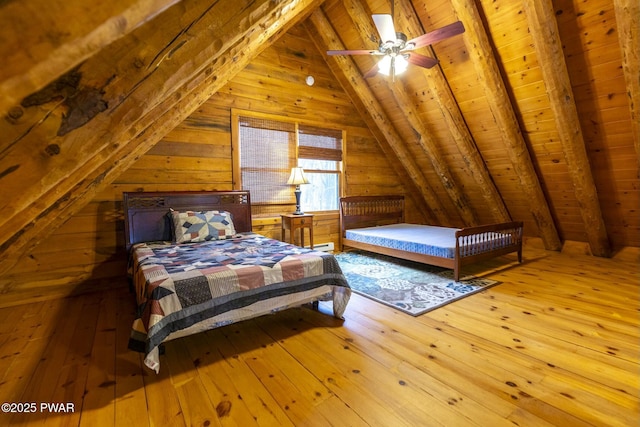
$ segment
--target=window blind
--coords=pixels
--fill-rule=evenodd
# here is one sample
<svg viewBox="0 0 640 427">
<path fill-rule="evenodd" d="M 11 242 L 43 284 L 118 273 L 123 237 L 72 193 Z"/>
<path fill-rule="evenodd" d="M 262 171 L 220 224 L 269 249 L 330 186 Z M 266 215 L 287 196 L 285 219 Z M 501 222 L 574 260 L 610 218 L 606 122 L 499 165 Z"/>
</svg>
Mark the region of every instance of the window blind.
<svg viewBox="0 0 640 427">
<path fill-rule="evenodd" d="M 342 130 L 329 129 L 300 124 L 298 130 L 299 145 L 298 150 L 298 155 L 300 158 L 315 159 L 338 161 L 342 161 Z"/>
<path fill-rule="evenodd" d="M 239 121 L 241 179 L 243 188 L 250 190 L 252 203 L 259 204 L 280 204 L 292 203 L 292 189 L 286 184 L 292 167 L 296 165 L 296 133 L 295 124 L 262 118 L 240 116 Z"/>
</svg>

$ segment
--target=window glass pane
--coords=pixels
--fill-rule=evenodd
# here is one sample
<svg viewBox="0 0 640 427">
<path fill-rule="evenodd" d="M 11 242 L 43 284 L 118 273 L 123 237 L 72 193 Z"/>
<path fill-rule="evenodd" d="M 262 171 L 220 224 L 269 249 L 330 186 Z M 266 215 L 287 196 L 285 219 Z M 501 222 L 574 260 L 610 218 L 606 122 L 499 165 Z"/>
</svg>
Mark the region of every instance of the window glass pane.
<svg viewBox="0 0 640 427">
<path fill-rule="evenodd" d="M 301 209 L 304 211 L 313 211 L 334 210 L 338 210 L 339 188 L 339 174 L 335 173 L 314 173 L 305 171 L 305 176 L 310 183 L 301 186 Z"/>
<path fill-rule="evenodd" d="M 301 158 L 298 162 L 299 167 L 302 167 L 305 171 L 305 177 L 307 170 L 318 170 L 337 171 L 339 170 L 338 166 L 339 162 L 335 161 L 328 160 L 306 159 Z"/>
</svg>

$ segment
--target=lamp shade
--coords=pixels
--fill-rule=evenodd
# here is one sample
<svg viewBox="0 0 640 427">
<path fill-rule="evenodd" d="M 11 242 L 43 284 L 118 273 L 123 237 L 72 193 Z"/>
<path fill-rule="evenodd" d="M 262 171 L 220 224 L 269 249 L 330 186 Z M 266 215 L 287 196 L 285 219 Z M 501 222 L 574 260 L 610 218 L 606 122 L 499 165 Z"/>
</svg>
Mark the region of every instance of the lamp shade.
<svg viewBox="0 0 640 427">
<path fill-rule="evenodd" d="M 305 176 L 304 177 L 304 172 L 303 168 L 297 167 L 295 167 L 291 169 L 291 174 L 286 184 L 293 185 L 308 184 L 309 182 Z"/>
</svg>

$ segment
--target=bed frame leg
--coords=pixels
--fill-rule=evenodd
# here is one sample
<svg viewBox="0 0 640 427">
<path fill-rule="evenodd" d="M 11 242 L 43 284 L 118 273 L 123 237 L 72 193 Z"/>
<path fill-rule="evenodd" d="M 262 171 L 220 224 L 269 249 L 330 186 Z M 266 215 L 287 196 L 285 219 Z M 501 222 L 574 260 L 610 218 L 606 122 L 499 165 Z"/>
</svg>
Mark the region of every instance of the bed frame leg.
<svg viewBox="0 0 640 427">
<path fill-rule="evenodd" d="M 317 311 L 319 311 L 319 300 L 318 302 L 317 300 L 312 302 L 312 308 Z"/>
</svg>

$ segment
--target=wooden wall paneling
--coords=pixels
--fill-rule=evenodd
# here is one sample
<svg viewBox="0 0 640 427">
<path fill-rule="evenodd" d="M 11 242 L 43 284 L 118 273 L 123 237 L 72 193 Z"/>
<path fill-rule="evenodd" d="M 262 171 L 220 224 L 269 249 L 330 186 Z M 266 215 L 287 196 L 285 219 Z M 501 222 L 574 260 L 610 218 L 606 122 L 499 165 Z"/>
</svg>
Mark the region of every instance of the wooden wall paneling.
<svg viewBox="0 0 640 427">
<path fill-rule="evenodd" d="M 439 107 L 440 111 L 464 162 L 465 170 L 471 177 L 484 199 L 496 222 L 506 221 L 510 220 L 510 215 L 488 171 L 480 153 L 466 124 L 449 85 L 444 75 L 442 66 L 439 65 L 429 70 L 419 69 L 425 76 L 428 87 Z M 424 25 L 418 20 L 416 12 L 412 4 L 406 0 L 398 1 L 400 22 L 403 26 L 407 25 L 408 30 L 415 36 L 427 32 Z M 426 49 L 428 54 L 433 57 L 437 57 L 432 46 Z M 442 161 L 444 167 L 447 162 Z"/>
<path fill-rule="evenodd" d="M 17 263 L 9 274 L 5 275 L 0 285 L 3 295 L 2 304 L 12 305 L 29 301 L 49 299 L 104 289 L 110 289 L 126 285 L 125 275 L 127 262 L 123 247 L 124 241 L 122 222 L 121 206 L 119 202 L 97 200 L 89 204 L 50 235 L 46 243 L 36 247 Z"/>
<path fill-rule="evenodd" d="M 436 197 L 420 171 L 411 158 L 406 152 L 396 130 L 392 127 L 384 111 L 377 100 L 370 91 L 366 83 L 350 58 L 342 57 L 335 57 L 327 62 L 334 70 L 334 74 L 341 83 L 345 91 L 349 93 L 356 107 L 367 122 L 370 128 L 378 133 L 377 139 L 382 145 L 386 155 L 393 153 L 398 160 L 400 166 L 404 168 L 410 179 L 411 185 L 419 191 L 411 193 L 413 197 L 422 198 L 422 202 L 418 201 L 418 205 L 424 205 L 424 210 L 432 212 L 441 224 L 448 224 L 449 220 Z M 310 26 L 309 31 L 319 50 L 338 49 L 345 49 L 323 11 L 319 8 L 311 14 L 309 20 Z M 387 141 L 392 149 L 386 151 L 382 141 Z"/>
<path fill-rule="evenodd" d="M 483 80 L 487 99 L 503 138 L 508 146 L 508 152 L 521 184 L 522 191 L 527 194 L 532 212 L 543 240 L 547 248 L 553 250 L 560 250 L 561 242 L 549 205 L 532 164 L 531 159 L 501 77 L 500 71 L 491 53 L 493 50 L 490 44 L 479 13 L 474 2 L 466 0 L 452 0 L 456 13 L 467 29 L 463 35 L 467 40 L 466 44 L 468 48 L 476 70 Z"/>
<path fill-rule="evenodd" d="M 496 185 L 509 210 L 512 217 L 524 220 L 526 224 L 525 233 L 529 235 L 539 235 L 538 227 L 531 210 L 528 206 L 529 200 L 528 194 L 520 190 L 521 186 L 508 153 L 508 148 L 496 125 L 484 90 L 486 83 L 476 75 L 468 56 L 461 67 L 454 61 L 441 61 L 460 106 L 478 147 Z M 539 74 L 535 57 L 526 53 L 533 51 L 518 3 L 500 1 L 488 3 L 480 11 L 491 34 L 492 45 L 496 50 L 494 55 L 487 53 L 488 58 L 496 57 L 501 73 L 505 76 L 504 84 L 509 91 L 516 91 L 523 84 L 539 84 Z M 526 144 L 532 144 L 534 139 L 526 121 L 521 118 L 522 111 L 521 99 L 510 92 L 510 98 Z M 540 176 L 542 189 L 545 189 L 544 178 Z M 531 152 L 533 165 L 537 160 Z M 504 26 L 496 26 L 496 22 L 501 22 Z"/>
<path fill-rule="evenodd" d="M 536 51 L 542 69 L 544 80 L 562 143 L 564 156 L 569 167 L 570 175 L 580 207 L 585 229 L 593 255 L 608 257 L 611 255 L 609 240 L 587 154 L 569 77 L 560 40 L 551 2 L 543 0 L 525 0 L 523 4 L 528 20 Z"/>
<path fill-rule="evenodd" d="M 463 47 L 445 50 L 440 49 L 441 42 L 435 46 L 446 83 L 450 87 L 459 110 L 471 136 L 491 180 L 506 206 L 511 217 L 523 220 L 529 224 L 525 229 L 527 235 L 538 235 L 537 225 L 530 226 L 533 218 L 530 208 L 521 208 L 526 201 L 526 197 L 523 192 L 509 191 L 513 185 L 519 188 L 519 184 L 500 171 L 493 170 L 492 165 L 497 161 L 509 160 L 501 136 L 497 129 L 483 89 L 484 85 L 471 65 L 467 50 Z M 421 1 L 412 1 L 423 26 L 430 30 L 457 20 L 448 1 L 444 5 Z M 480 216 L 484 214 L 487 222 L 496 220 L 494 215 L 488 215 L 486 209 L 488 209 L 486 199 L 479 197 L 481 190 L 465 176 L 463 182 Z M 462 159 L 463 148 L 457 148 L 460 152 L 461 160 L 449 165 L 460 174 L 469 174 L 469 168 L 466 164 L 467 158 Z M 511 200 L 505 197 L 506 192 L 511 195 Z M 487 187 L 483 186 L 485 192 Z"/>
<path fill-rule="evenodd" d="M 216 144 L 204 144 L 200 141 L 195 141 L 192 132 L 180 132 L 175 134 L 171 134 L 152 147 L 146 154 L 158 157 L 164 157 L 171 156 L 180 151 L 181 156 L 185 158 L 200 159 L 204 161 L 207 159 L 231 159 L 230 138 L 230 134 L 216 133 Z"/>
<path fill-rule="evenodd" d="M 150 174 L 154 170 L 158 169 L 165 170 L 169 173 L 182 171 L 195 173 L 206 172 L 229 172 L 230 168 L 227 160 L 225 165 L 221 160 L 226 158 L 222 156 L 205 155 L 196 157 L 185 156 L 181 150 L 174 151 L 175 155 L 156 155 L 148 153 L 137 161 L 129 170 L 134 169 L 147 170 Z M 216 152 L 208 145 L 204 145 L 203 150 L 207 151 L 210 150 Z"/>
<path fill-rule="evenodd" d="M 347 195 L 405 194 L 405 189 L 403 184 L 397 176 L 384 153 L 372 134 L 364 135 L 356 135 L 352 132 L 348 132 L 348 146 L 344 171 L 346 184 Z M 381 177 L 372 186 L 372 177 Z"/>
<path fill-rule="evenodd" d="M 283 90 L 276 86 L 272 86 L 269 81 L 264 81 L 257 84 L 255 82 L 261 74 L 252 75 L 248 74 L 235 81 L 224 90 L 229 90 L 228 94 L 254 101 L 249 104 L 252 110 L 263 110 L 268 109 L 271 113 L 286 116 L 304 116 L 312 111 L 319 115 L 317 120 L 329 123 L 338 122 L 345 122 L 345 118 L 352 118 L 353 122 L 346 122 L 350 125 L 357 125 L 361 123 L 359 117 L 349 117 L 347 113 L 351 111 L 351 106 L 337 104 L 329 98 L 335 94 L 329 94 L 325 97 L 310 97 L 305 95 L 306 83 L 304 86 L 300 85 L 296 88 Z"/>
<path fill-rule="evenodd" d="M 634 146 L 636 153 L 639 166 L 640 164 L 640 77 L 640 28 L 640 4 L 634 0 L 613 0 L 618 32 L 618 39 L 623 57 L 623 68 L 626 84 L 632 119 L 632 123 Z"/>
<path fill-rule="evenodd" d="M 239 10 L 218 4 L 219 11 L 209 11 L 198 18 L 188 34 L 171 25 L 173 14 L 163 13 L 150 25 L 142 26 L 121 44 L 115 43 L 84 63 L 82 69 L 85 74 L 112 75 L 113 71 L 104 67 L 114 63 L 114 55 L 131 67 L 140 66 L 140 57 L 148 58 L 146 48 L 167 56 L 167 42 L 153 36 L 158 28 L 162 28 L 163 34 L 179 34 L 170 42 L 173 61 L 159 60 L 152 68 L 126 74 L 115 80 L 103 79 L 101 84 L 114 83 L 104 91 L 117 99 L 113 108 L 92 118 L 90 127 L 81 127 L 60 138 L 59 144 L 48 144 L 44 149 L 54 160 L 35 167 L 42 159 L 29 155 L 19 155 L 19 151 L 30 145 L 30 151 L 39 145 L 32 138 L 49 139 L 40 132 L 57 132 L 58 122 L 52 117 L 13 147 L 25 168 L 13 169 L 13 155 L 0 160 L 0 169 L 14 171 L 1 177 L 2 183 L 16 190 L 7 207 L 15 214 L 1 227 L 0 249 L 5 255 L 0 262 L 0 271 L 7 271 L 16 260 L 18 254 L 35 245 L 62 220 L 68 218 L 89 201 L 101 187 L 114 179 L 143 153 L 205 101 L 232 76 L 236 74 L 255 56 L 268 46 L 273 36 L 285 31 L 300 19 L 306 12 L 319 4 L 317 0 L 254 4 L 252 8 Z M 39 180 L 40 174 L 31 175 L 35 169 L 48 176 L 45 182 Z M 180 68 L 185 55 L 189 58 L 187 68 Z M 82 150 L 69 149 L 81 141 Z M 224 25 L 217 25 L 222 16 L 228 17 Z M 249 14 L 260 18 L 247 20 Z M 150 44 L 141 44 L 137 36 Z M 212 35 L 213 30 L 216 42 L 211 43 Z M 39 199 L 41 203 L 33 204 L 33 199 Z M 161 45 L 153 47 L 154 40 Z M 85 160 L 79 165 L 78 158 Z M 207 66 L 209 71 L 201 74 Z M 118 57 L 119 50 L 124 57 Z"/>
<path fill-rule="evenodd" d="M 639 191 L 626 192 L 621 190 L 617 182 L 623 170 L 630 168 L 629 172 L 638 176 L 638 166 L 626 163 L 624 159 L 637 154 L 633 130 L 632 107 L 624 72 L 624 53 L 620 43 L 619 21 L 615 11 L 616 3 L 609 0 L 600 0 L 589 4 L 591 7 L 577 7 L 573 2 L 565 1 L 554 2 L 555 13 L 559 24 L 559 31 L 572 84 L 588 156 L 591 164 L 610 164 L 606 169 L 592 167 L 593 177 L 601 200 L 600 204 L 611 244 L 616 250 L 635 241 L 640 241 L 640 220 L 637 215 L 628 215 L 640 202 Z M 631 14 L 627 19 L 633 19 Z"/>
<path fill-rule="evenodd" d="M 556 212 L 557 200 L 552 192 L 558 182 L 548 180 L 546 175 L 539 172 L 546 162 L 557 160 L 546 155 L 547 151 L 537 149 L 538 145 L 550 141 L 556 129 L 542 79 L 542 75 L 528 29 L 526 18 L 519 3 L 500 1 L 502 2 L 485 2 L 479 12 L 483 18 L 495 52 L 491 57 L 495 57 L 497 68 L 502 75 L 506 93 L 509 94 L 510 104 L 522 134 L 522 139 L 528 150 L 543 193 L 546 197 L 558 234 L 564 239 L 569 238 L 562 233 L 562 223 Z M 485 142 L 480 140 L 483 155 L 493 165 L 505 165 L 504 169 L 496 170 L 490 167 L 493 177 L 497 179 L 503 196 L 507 202 L 512 215 L 519 217 L 532 210 L 527 207 L 523 210 L 523 200 L 516 200 L 524 195 L 524 201 L 530 201 L 528 193 L 520 191 L 513 192 L 511 186 L 521 187 L 516 169 L 508 164 L 513 162 L 509 156 L 509 149 L 502 148 L 498 151 L 488 148 Z M 564 156 L 560 156 L 561 166 L 568 170 L 564 160 Z M 528 218 L 535 220 L 531 213 L 525 221 L 530 222 Z M 511 175 L 508 183 L 503 180 Z M 531 227 L 536 234 L 537 226 Z M 475 121 L 475 116 L 469 121 Z"/>
<path fill-rule="evenodd" d="M 360 127 L 365 126 L 358 114 L 353 114 L 353 107 L 348 98 L 345 98 L 340 87 L 336 85 L 325 63 L 318 63 L 318 53 L 314 45 L 307 40 L 307 44 L 312 46 L 315 56 L 291 47 L 286 42 L 292 38 L 287 33 L 280 39 L 284 39 L 281 50 L 274 49 L 261 56 L 222 89 L 220 94 L 232 99 L 237 108 L 260 111 L 267 111 L 273 114 L 288 116 L 305 116 L 314 115 L 317 122 L 340 123 L 344 125 Z M 284 75 L 280 71 L 278 65 L 282 61 L 287 62 L 287 57 L 294 57 L 298 62 L 297 66 L 292 68 Z M 315 80 L 313 87 L 309 87 L 304 81 L 307 75 L 313 75 Z M 268 58 L 278 58 L 274 65 Z M 301 36 L 293 37 L 294 42 Z"/>
<path fill-rule="evenodd" d="M 160 181 L 169 184 L 188 184 L 194 186 L 205 185 L 219 183 L 226 183 L 230 182 L 228 178 L 230 170 L 224 171 L 205 171 L 173 170 L 160 170 L 156 169 L 152 170 L 144 169 L 130 168 L 119 177 L 123 181 L 128 181 L 143 184 L 151 184 Z"/>
<path fill-rule="evenodd" d="M 605 83 L 612 80 L 617 81 L 621 76 L 625 76 L 620 68 L 620 55 L 621 51 L 615 46 L 612 50 L 611 44 L 595 46 L 580 54 L 575 53 L 575 48 L 581 48 L 582 38 L 570 36 L 571 40 L 563 43 L 567 52 L 566 59 L 567 67 L 574 71 L 570 74 L 573 87 L 589 87 L 593 82 L 597 82 L 599 88 L 601 83 Z M 629 108 L 628 103 L 621 102 L 621 104 Z M 627 100 L 627 96 L 622 96 L 622 100 Z"/>
</svg>

